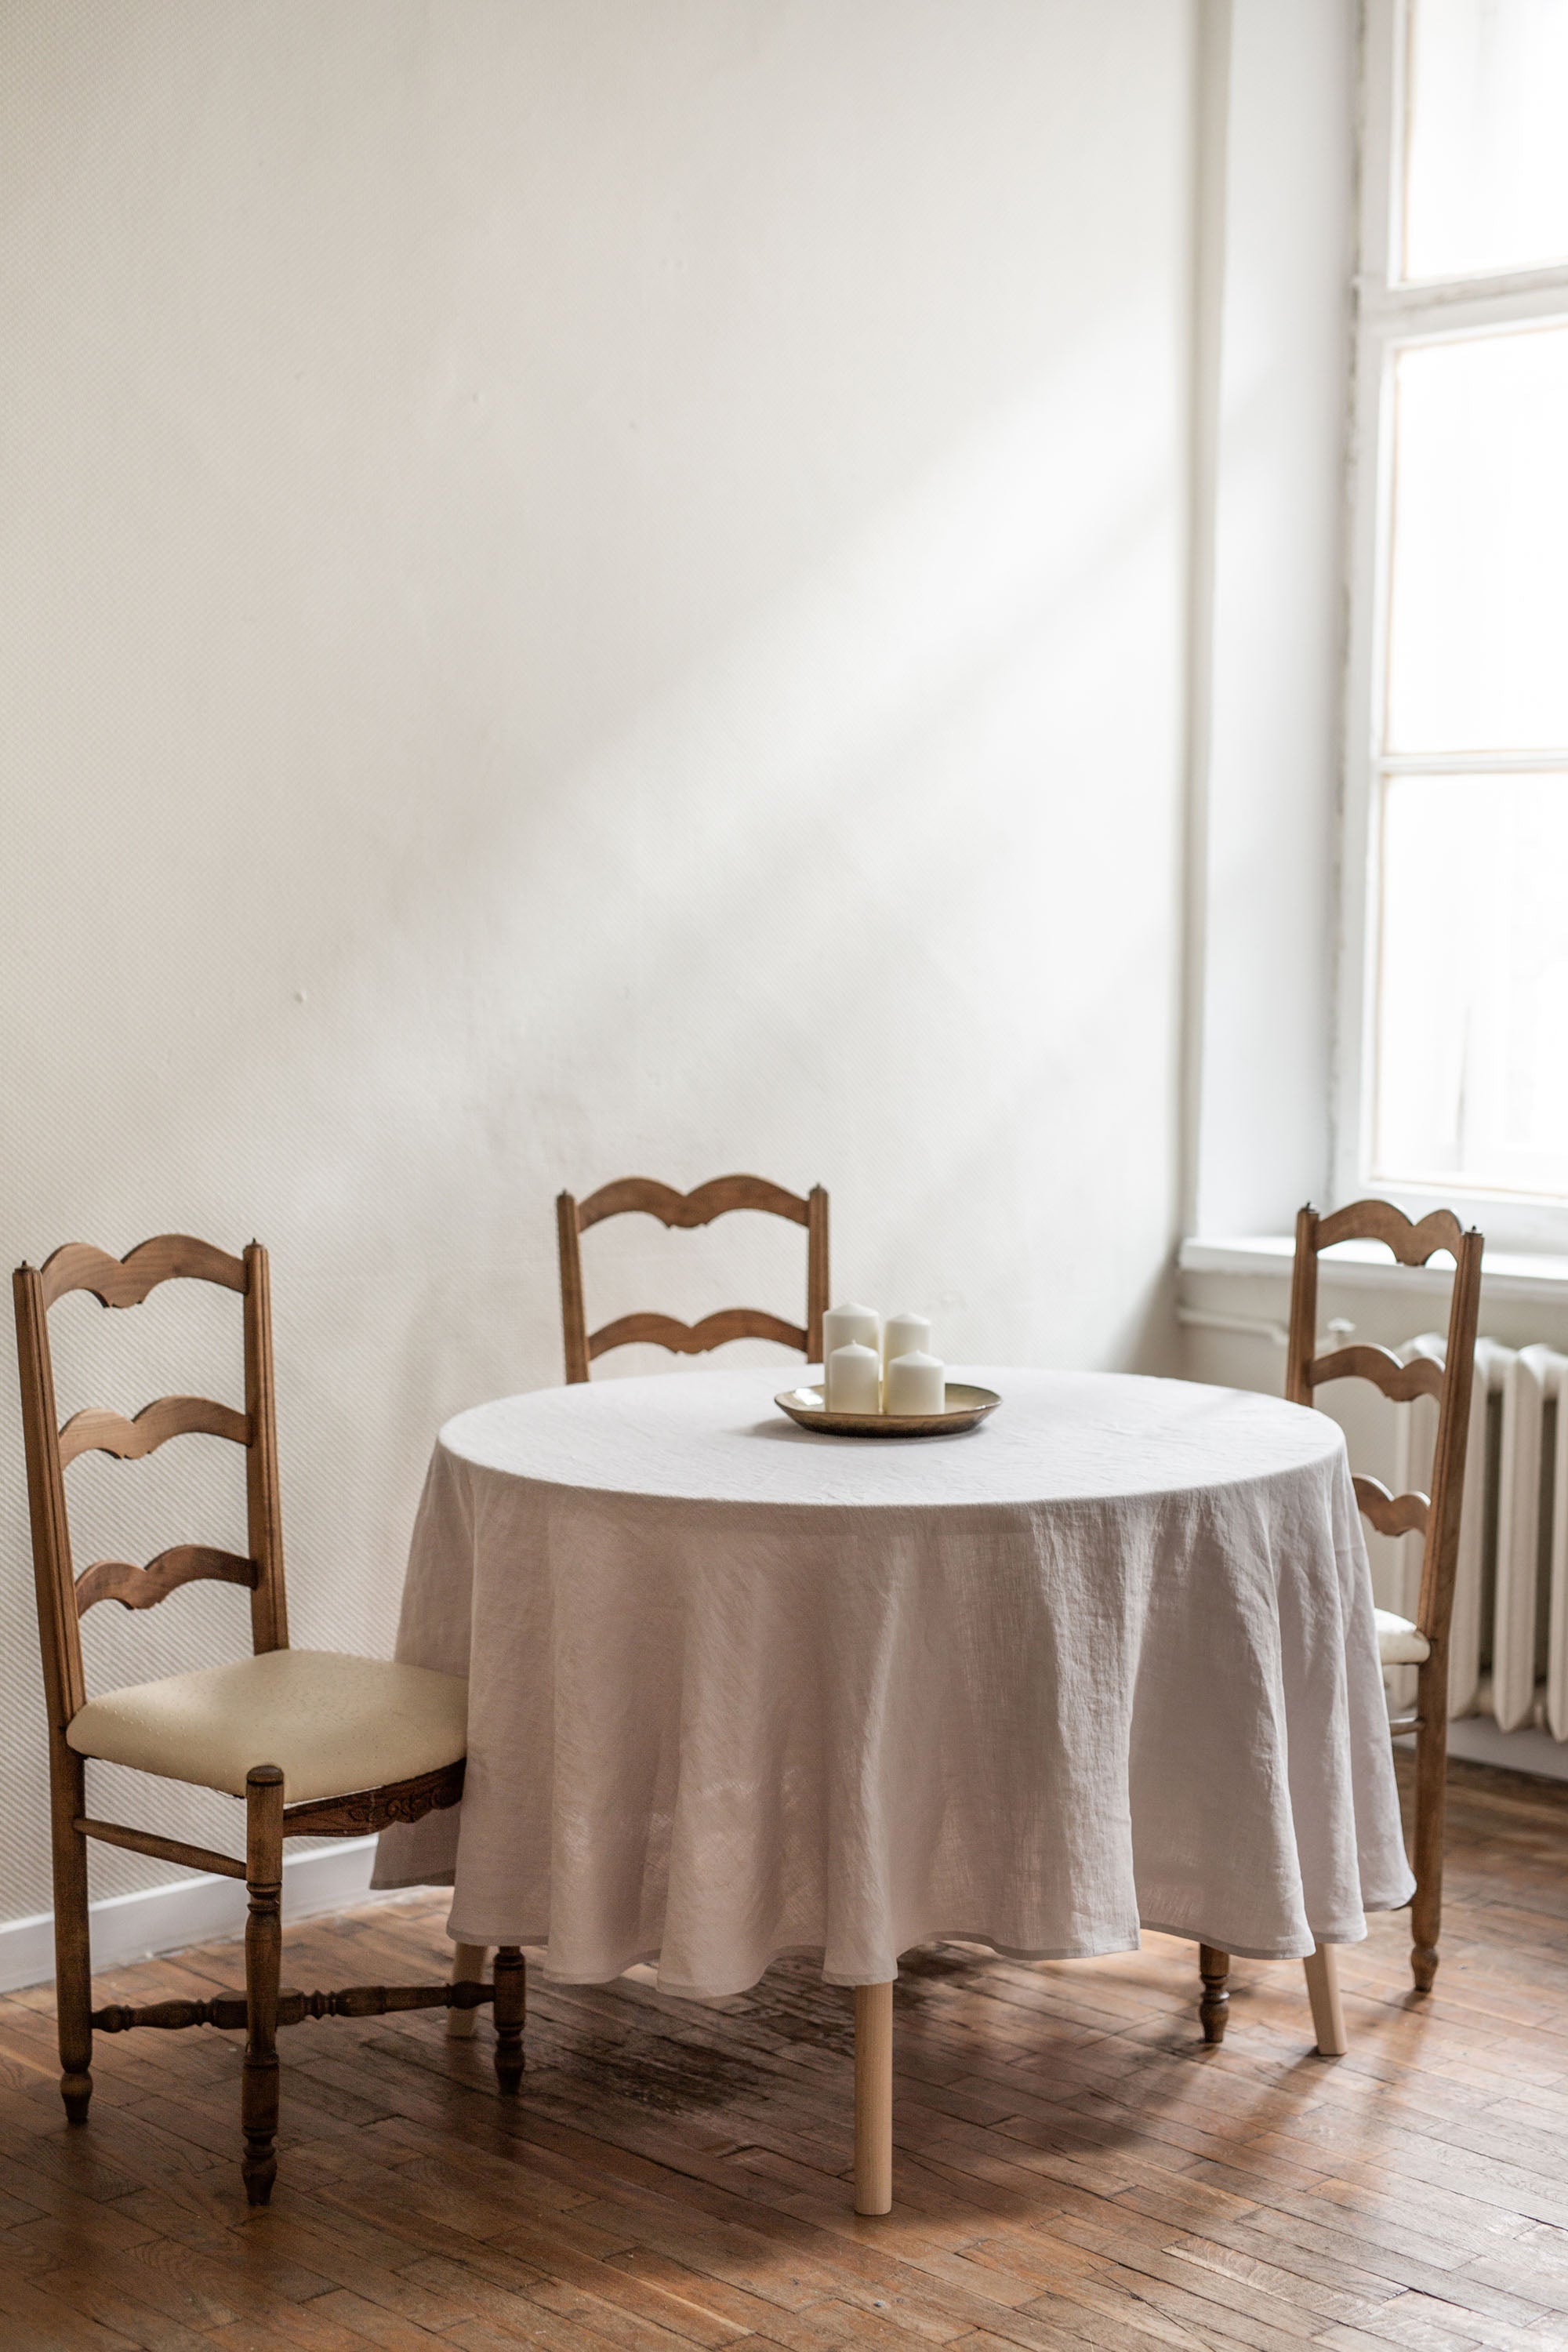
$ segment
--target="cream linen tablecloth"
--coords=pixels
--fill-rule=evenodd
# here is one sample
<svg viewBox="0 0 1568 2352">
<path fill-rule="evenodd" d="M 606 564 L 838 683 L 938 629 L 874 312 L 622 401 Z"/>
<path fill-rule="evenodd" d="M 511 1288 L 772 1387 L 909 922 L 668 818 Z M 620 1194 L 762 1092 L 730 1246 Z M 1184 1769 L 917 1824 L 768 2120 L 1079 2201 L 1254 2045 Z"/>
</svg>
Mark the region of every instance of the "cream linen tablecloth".
<svg viewBox="0 0 1568 2352">
<path fill-rule="evenodd" d="M 1136 1948 L 1141 1922 L 1249 1957 L 1290 1957 L 1364 1936 L 1364 1914 L 1410 1898 L 1377 1655 L 1369 1572 L 1341 1433 L 1324 1415 L 1260 1395 L 1133 1377 L 979 1370 L 1005 1402 L 972 1436 L 911 1443 L 835 1440 L 799 1432 L 772 1405 L 778 1372 L 708 1370 L 552 1390 L 474 1408 L 441 1431 L 415 1529 L 397 1657 L 469 1678 L 468 1769 L 462 1808 L 383 1833 L 374 1884 L 452 1883 L 451 1936 L 464 1943 L 541 1946 L 557 1980 L 595 1982 L 652 1959 L 666 1990 L 718 1995 L 749 1988 L 779 1952 L 820 1949 L 830 1981 L 886 1981 L 903 1950 L 943 1935 L 981 1940 L 1011 1956 L 1059 1958 Z"/>
</svg>

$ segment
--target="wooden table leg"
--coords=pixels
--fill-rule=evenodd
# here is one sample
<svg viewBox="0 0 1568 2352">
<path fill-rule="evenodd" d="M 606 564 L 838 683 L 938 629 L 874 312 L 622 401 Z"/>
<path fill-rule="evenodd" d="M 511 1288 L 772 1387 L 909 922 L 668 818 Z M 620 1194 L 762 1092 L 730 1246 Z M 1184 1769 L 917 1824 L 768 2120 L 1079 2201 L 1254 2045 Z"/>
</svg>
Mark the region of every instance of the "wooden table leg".
<svg viewBox="0 0 1568 2352">
<path fill-rule="evenodd" d="M 523 2038 L 526 2017 L 526 1962 L 520 1946 L 498 1946 L 493 1967 L 493 2015 L 496 2035 L 493 2063 L 499 2089 L 505 2095 L 518 2095 L 525 2065 Z"/>
<path fill-rule="evenodd" d="M 1205 2044 L 1217 2045 L 1223 2042 L 1228 2015 L 1230 1956 L 1222 1950 L 1200 1944 L 1200 1974 L 1203 1989 L 1199 2015 Z"/>
<path fill-rule="evenodd" d="M 456 1944 L 451 1979 L 454 1983 L 483 1980 L 489 1947 Z M 470 2038 L 475 2033 L 479 2012 L 475 2010 L 448 2010 L 447 2016 L 447 2032 L 450 2038 Z"/>
<path fill-rule="evenodd" d="M 1319 1947 L 1303 1962 L 1319 2053 L 1327 2056 L 1340 2056 L 1347 2053 L 1348 2044 L 1342 1999 L 1337 1979 L 1334 1947 Z"/>
<path fill-rule="evenodd" d="M 864 2216 L 886 2215 L 891 2209 L 892 2194 L 892 1982 L 855 1986 L 855 2210 Z"/>
</svg>

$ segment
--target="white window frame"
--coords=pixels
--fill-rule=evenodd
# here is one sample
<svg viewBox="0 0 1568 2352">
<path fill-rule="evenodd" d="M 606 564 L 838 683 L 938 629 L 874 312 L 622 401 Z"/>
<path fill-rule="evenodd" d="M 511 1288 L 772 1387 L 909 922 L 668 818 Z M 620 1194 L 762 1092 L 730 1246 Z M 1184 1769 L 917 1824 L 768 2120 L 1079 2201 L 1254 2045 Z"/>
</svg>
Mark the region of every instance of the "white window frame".
<svg viewBox="0 0 1568 2352">
<path fill-rule="evenodd" d="M 1392 386 L 1394 358 L 1403 348 L 1511 324 L 1568 319 L 1568 265 L 1436 280 L 1401 282 L 1404 100 L 1408 0 L 1364 0 L 1362 22 L 1359 262 L 1354 286 L 1352 394 L 1349 422 L 1348 633 L 1345 685 L 1336 1043 L 1332 1110 L 1333 1198 L 1350 1200 L 1378 1185 L 1415 1215 L 1439 1202 L 1455 1207 L 1505 1250 L 1568 1251 L 1568 1202 L 1500 1189 L 1475 1192 L 1375 1179 L 1373 1167 L 1374 1059 L 1380 887 L 1378 824 L 1383 777 L 1404 769 L 1427 773 L 1540 770 L 1568 765 L 1563 751 L 1512 756 L 1394 759 L 1383 756 L 1386 595 L 1392 499 Z M 1568 1011 L 1565 1007 L 1564 1061 L 1568 1067 Z"/>
</svg>

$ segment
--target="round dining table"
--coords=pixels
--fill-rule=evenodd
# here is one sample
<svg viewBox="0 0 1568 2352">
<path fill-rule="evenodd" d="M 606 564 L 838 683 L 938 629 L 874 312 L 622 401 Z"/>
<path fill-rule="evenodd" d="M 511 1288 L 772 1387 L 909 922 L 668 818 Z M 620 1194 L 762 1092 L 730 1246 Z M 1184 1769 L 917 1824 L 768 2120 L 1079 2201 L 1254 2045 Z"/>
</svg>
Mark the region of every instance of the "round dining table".
<svg viewBox="0 0 1568 2352">
<path fill-rule="evenodd" d="M 857 1988 L 856 2176 L 858 2210 L 887 2210 L 891 2181 L 891 1990 L 900 1952 L 947 1937 L 1026 1959 L 1064 1959 L 1136 1948 L 1142 1926 L 1243 1957 L 1295 1958 L 1365 1935 L 1365 1914 L 1410 1900 L 1365 1550 L 1341 1429 L 1322 1413 L 1263 1395 L 1147 1377 L 980 1368 L 958 1376 L 998 1391 L 1002 1404 L 968 1434 L 912 1440 L 836 1437 L 798 1427 L 776 1407 L 777 1370 L 701 1370 L 555 1388 L 476 1406 L 439 1432 L 414 1532 L 396 1655 L 468 1679 L 468 1769 L 460 1807 L 382 1833 L 374 1885 L 450 1884 L 449 1933 L 460 1947 L 528 1947 L 558 1982 L 603 1982 L 650 1962 L 664 1991 L 708 1996 L 744 1991 L 779 1954 L 818 1953 L 827 1979 Z"/>
</svg>

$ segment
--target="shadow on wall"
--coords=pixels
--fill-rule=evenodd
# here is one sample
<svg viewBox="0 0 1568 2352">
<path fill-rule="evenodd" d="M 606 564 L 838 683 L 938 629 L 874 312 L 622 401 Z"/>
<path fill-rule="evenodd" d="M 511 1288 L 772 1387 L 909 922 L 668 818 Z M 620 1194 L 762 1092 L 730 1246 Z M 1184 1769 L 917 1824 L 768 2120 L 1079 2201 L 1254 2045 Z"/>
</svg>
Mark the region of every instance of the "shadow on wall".
<svg viewBox="0 0 1568 2352">
<path fill-rule="evenodd" d="M 431 1433 L 461 1404 L 560 1377 L 552 1193 L 641 1171 L 685 1187 L 731 1167 L 833 1191 L 836 1284 L 934 1310 L 949 1356 L 1110 1363 L 1153 1348 L 1173 1213 L 1188 26 L 1156 0 L 1046 12 L 1026 0 L 896 8 L 493 9 L 476 1 L 255 13 L 240 54 L 227 16 L 154 0 L 106 33 L 91 0 L 16 0 L 0 31 L 0 262 L 11 328 L 1 368 L 27 460 L 7 517 L 23 590 L 12 597 L 18 986 L 0 1005 L 0 1077 L 17 1112 L 5 1213 L 13 1262 L 78 1236 L 117 1250 L 168 1228 L 272 1246 L 290 1605 L 298 1641 L 384 1652 Z M 4 1543 L 0 1763 L 20 1822 L 43 1822 L 42 1758 L 10 1343 L 0 1373 Z M 741 1234 L 657 1272 L 635 1300 L 686 1316 L 752 1292 Z M 45 1907 L 41 1845 L 20 1829 L 0 1840 L 6 1907 Z M 212 1654 L 181 1595 L 159 1669 Z M 95 1860 L 99 1893 L 164 1874 L 123 1855 Z M 169 1501 L 200 1518 L 200 1444 Z M 148 1670 L 111 1627 L 104 1676 Z"/>
</svg>

